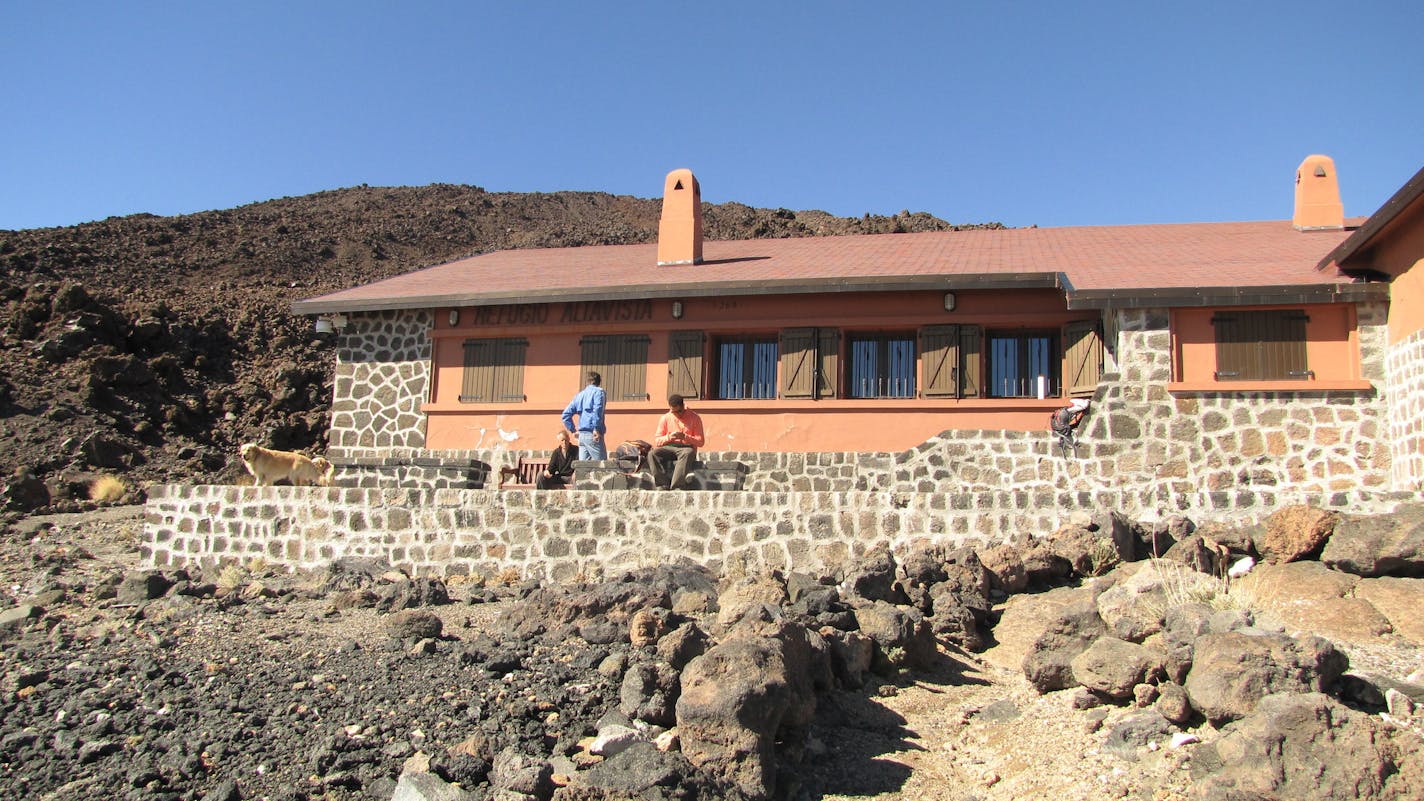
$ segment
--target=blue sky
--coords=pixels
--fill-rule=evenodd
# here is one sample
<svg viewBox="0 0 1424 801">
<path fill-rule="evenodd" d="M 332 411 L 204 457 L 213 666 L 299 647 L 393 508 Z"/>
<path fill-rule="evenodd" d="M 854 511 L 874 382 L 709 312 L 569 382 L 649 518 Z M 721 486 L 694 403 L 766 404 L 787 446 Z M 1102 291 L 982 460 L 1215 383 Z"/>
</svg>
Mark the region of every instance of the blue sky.
<svg viewBox="0 0 1424 801">
<path fill-rule="evenodd" d="M 657 198 L 669 169 L 693 168 L 707 201 L 828 211 L 840 215 L 926 211 L 950 221 L 1044 226 L 1289 218 L 1295 168 L 1306 155 L 1323 152 L 1336 160 L 1347 215 L 1369 215 L 1424 164 L 1424 3 L 1410 2 L 945 2 L 506 2 L 92 2 L 0 0 L 0 230 L 63 225 L 133 213 L 181 214 L 354 185 L 475 184 L 494 191 L 592 190 Z"/>
</svg>

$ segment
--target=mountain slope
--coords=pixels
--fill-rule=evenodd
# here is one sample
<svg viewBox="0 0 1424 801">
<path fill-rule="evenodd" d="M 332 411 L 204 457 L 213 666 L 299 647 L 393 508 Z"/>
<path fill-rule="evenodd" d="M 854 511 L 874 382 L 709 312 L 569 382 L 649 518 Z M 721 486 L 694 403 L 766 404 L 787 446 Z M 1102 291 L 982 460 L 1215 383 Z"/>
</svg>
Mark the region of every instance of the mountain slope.
<svg viewBox="0 0 1424 801">
<path fill-rule="evenodd" d="M 0 452 L 0 507 L 31 508 L 64 503 L 100 472 L 122 473 L 136 487 L 153 482 L 232 479 L 236 444 L 250 440 L 281 448 L 323 449 L 334 360 L 330 342 L 314 334 L 310 320 L 290 315 L 291 301 L 370 282 L 459 257 L 501 249 L 654 242 L 661 201 L 591 192 L 492 193 L 473 186 L 434 185 L 396 188 L 356 187 L 182 216 L 136 215 L 59 228 L 0 232 L 0 435 L 8 444 Z M 729 203 L 703 206 L 707 239 L 771 238 L 994 227 L 998 224 L 955 226 L 923 213 L 841 218 L 817 211 L 768 210 Z"/>
</svg>

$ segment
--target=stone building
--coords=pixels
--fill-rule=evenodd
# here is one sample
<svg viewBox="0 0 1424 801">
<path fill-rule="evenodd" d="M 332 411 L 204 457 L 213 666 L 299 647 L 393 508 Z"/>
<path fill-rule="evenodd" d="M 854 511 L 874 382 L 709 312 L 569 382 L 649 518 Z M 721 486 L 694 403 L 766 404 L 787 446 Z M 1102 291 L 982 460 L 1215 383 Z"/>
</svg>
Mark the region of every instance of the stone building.
<svg viewBox="0 0 1424 801">
<path fill-rule="evenodd" d="M 726 242 L 702 241 L 699 184 L 686 169 L 668 174 L 658 244 L 494 252 L 295 304 L 339 337 L 329 458 L 340 466 L 337 489 L 170 488 L 155 505 L 155 560 L 181 560 L 256 551 L 301 564 L 353 553 L 381 555 L 420 571 L 485 570 L 502 564 L 555 577 L 682 556 L 712 563 L 812 567 L 873 544 L 1046 532 L 1075 511 L 1113 509 L 1132 517 L 1257 518 L 1291 502 L 1351 509 L 1386 506 L 1420 489 L 1424 404 L 1418 282 L 1421 233 L 1419 175 L 1369 221 L 1345 219 L 1332 160 L 1312 155 L 1297 169 L 1292 221 L 964 231 Z M 604 464 L 582 464 L 572 493 L 493 492 L 492 473 L 520 458 L 544 455 L 565 404 L 591 368 L 606 376 L 610 440 L 650 438 L 667 393 L 682 393 L 707 423 L 706 466 L 735 465 L 734 476 L 701 475 L 710 492 L 658 496 Z M 1093 401 L 1075 452 L 1057 449 L 1046 418 L 1076 396 Z M 275 526 L 203 523 L 198 508 L 256 509 Z"/>
</svg>

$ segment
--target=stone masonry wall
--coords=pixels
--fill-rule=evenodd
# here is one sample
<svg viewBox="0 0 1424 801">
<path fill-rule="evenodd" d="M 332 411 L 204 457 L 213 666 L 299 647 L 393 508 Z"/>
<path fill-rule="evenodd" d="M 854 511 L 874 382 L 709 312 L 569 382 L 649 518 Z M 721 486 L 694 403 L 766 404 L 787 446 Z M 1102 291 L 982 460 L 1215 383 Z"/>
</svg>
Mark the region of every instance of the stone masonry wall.
<svg viewBox="0 0 1424 801">
<path fill-rule="evenodd" d="M 904 453 L 700 453 L 701 461 L 740 464 L 740 491 L 661 493 L 634 488 L 608 463 L 580 466 L 576 489 L 566 492 L 492 491 L 492 474 L 530 452 L 499 450 L 433 452 L 376 438 L 359 420 L 380 420 L 390 440 L 420 441 L 417 407 L 424 390 L 424 322 L 389 317 L 361 340 L 391 361 L 357 359 L 354 345 L 343 351 L 336 407 L 349 416 L 334 424 L 331 457 L 338 467 L 336 488 L 167 487 L 150 492 L 149 547 L 156 563 L 208 562 L 259 554 L 295 565 L 312 565 L 344 555 L 379 556 L 407 569 L 434 572 L 504 569 L 557 578 L 680 558 L 722 566 L 818 568 L 875 544 L 902 546 L 916 538 L 956 541 L 1049 533 L 1076 513 L 1114 510 L 1141 521 L 1179 514 L 1198 522 L 1259 520 L 1285 505 L 1304 503 L 1346 511 L 1383 511 L 1409 494 L 1391 492 L 1397 464 L 1385 434 L 1405 430 L 1398 414 L 1391 416 L 1386 376 L 1383 306 L 1362 306 L 1359 317 L 1364 373 L 1378 392 L 1270 392 L 1168 393 L 1171 372 L 1169 319 L 1165 310 L 1127 310 L 1111 321 L 1114 373 L 1103 377 L 1074 456 L 1059 454 L 1048 428 L 1037 432 L 947 431 Z M 1413 377 L 1394 390 L 1413 403 L 1424 403 L 1424 381 Z M 355 401 L 358 374 L 376 382 L 378 400 Z"/>
<path fill-rule="evenodd" d="M 1393 449 L 1393 484 L 1400 489 L 1418 490 L 1424 487 L 1424 331 L 1420 331 L 1390 348 L 1387 358 L 1391 397 L 1389 420 L 1389 436 Z"/>
<path fill-rule="evenodd" d="M 173 486 L 153 488 L 148 499 L 145 557 L 159 568 L 194 563 L 212 565 L 257 558 L 298 568 L 314 568 L 344 557 L 376 558 L 416 575 L 494 574 L 512 568 L 523 576 L 562 581 L 598 577 L 628 569 L 688 560 L 735 574 L 770 568 L 816 572 L 840 565 L 848 558 L 885 544 L 900 551 L 917 542 L 1000 542 L 1012 535 L 1051 532 L 1077 511 L 1140 507 L 1144 499 L 1107 489 L 1093 494 L 1011 491 L 977 494 L 866 492 L 719 492 L 589 491 L 391 490 L 299 487 Z M 1238 493 L 1197 494 L 1187 505 L 1191 518 L 1259 519 L 1273 505 Z M 1297 496 L 1290 500 L 1326 506 L 1339 499 L 1353 509 L 1379 508 L 1390 499 L 1351 495 L 1347 498 Z"/>
<path fill-rule="evenodd" d="M 348 332 L 342 334 L 338 350 L 329 439 L 329 446 L 343 448 L 418 448 L 424 445 L 425 419 L 419 408 L 428 395 L 431 354 L 429 335 L 432 324 L 430 313 L 422 311 L 382 312 L 352 315 Z"/>
</svg>

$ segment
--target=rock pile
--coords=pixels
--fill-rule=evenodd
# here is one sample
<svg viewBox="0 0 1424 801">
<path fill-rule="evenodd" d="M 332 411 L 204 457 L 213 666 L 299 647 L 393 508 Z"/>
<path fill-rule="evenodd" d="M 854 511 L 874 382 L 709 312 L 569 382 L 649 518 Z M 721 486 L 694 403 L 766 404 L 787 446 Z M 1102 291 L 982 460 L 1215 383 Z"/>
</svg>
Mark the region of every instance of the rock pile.
<svg viewBox="0 0 1424 801">
<path fill-rule="evenodd" d="M 693 565 L 662 566 L 576 587 L 407 576 L 376 563 L 348 560 L 307 575 L 282 574 L 257 563 L 208 571 L 94 571 L 86 554 L 34 530 L 10 532 L 29 545 L 0 619 L 4 656 L 0 679 L 0 797 L 192 799 L 498 799 L 511 800 L 795 798 L 828 768 L 826 745 L 810 733 L 833 700 L 892 694 L 918 674 L 953 678 L 961 660 L 995 643 L 998 612 L 1031 593 L 1062 602 L 1038 626 L 1021 668 L 1038 692 L 1068 694 L 1088 725 L 1103 721 L 1102 748 L 1129 761 L 1160 747 L 1189 747 L 1194 798 L 1413 798 L 1424 788 L 1420 674 L 1385 677 L 1352 670 L 1342 648 L 1276 618 L 1273 592 L 1309 566 L 1316 610 L 1332 610 L 1341 636 L 1388 638 L 1412 625 L 1421 591 L 1410 543 L 1418 509 L 1371 523 L 1346 517 L 1324 521 L 1325 536 L 1296 532 L 1289 547 L 1264 546 L 1272 526 L 1322 527 L 1321 517 L 1295 509 L 1260 529 L 1197 531 L 1184 519 L 1143 525 L 1109 515 L 1083 518 L 1047 537 L 978 548 L 925 545 L 903 553 L 875 550 L 826 575 L 713 576 Z M 1357 553 L 1356 536 L 1374 543 L 1374 559 L 1399 575 L 1365 577 L 1297 556 Z M 1248 555 L 1264 563 L 1228 586 L 1222 569 Z M 976 712 L 985 721 L 1019 714 L 1009 703 Z M 1383 624 L 1359 612 L 1368 603 Z"/>
</svg>

